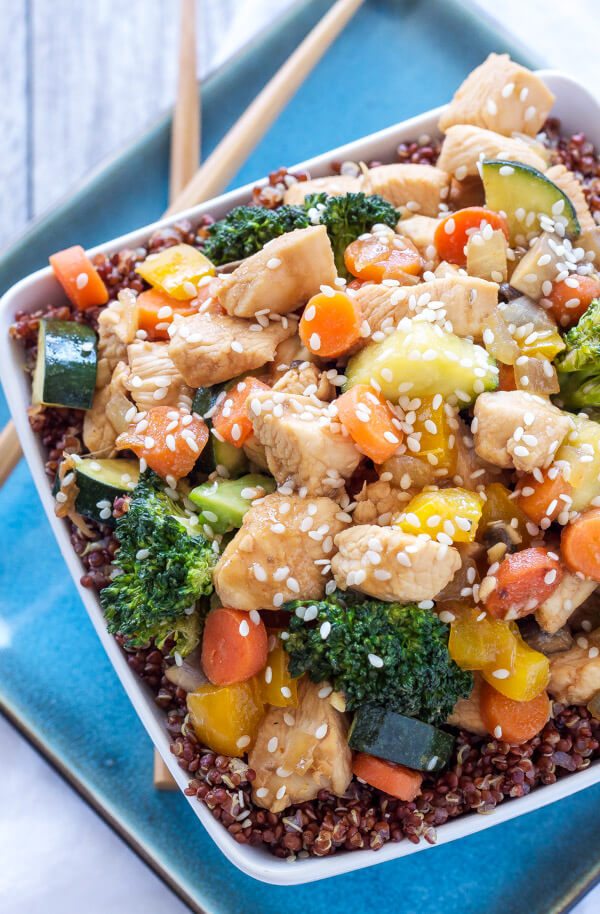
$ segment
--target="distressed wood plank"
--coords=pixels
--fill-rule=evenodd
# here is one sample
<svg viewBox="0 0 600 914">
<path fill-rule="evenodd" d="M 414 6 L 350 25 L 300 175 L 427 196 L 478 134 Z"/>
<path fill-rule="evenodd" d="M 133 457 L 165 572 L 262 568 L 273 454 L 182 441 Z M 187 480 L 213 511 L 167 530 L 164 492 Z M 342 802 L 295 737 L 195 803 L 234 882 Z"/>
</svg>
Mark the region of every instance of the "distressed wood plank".
<svg viewBox="0 0 600 914">
<path fill-rule="evenodd" d="M 4 246 L 26 223 L 30 217 L 27 178 L 28 137 L 27 124 L 27 64 L 28 50 L 26 16 L 26 4 L 22 2 L 12 2 L 2 6 L 2 26 L 0 30 L 0 84 L 3 88 L 3 96 L 0 108 L 0 247 Z"/>
</svg>

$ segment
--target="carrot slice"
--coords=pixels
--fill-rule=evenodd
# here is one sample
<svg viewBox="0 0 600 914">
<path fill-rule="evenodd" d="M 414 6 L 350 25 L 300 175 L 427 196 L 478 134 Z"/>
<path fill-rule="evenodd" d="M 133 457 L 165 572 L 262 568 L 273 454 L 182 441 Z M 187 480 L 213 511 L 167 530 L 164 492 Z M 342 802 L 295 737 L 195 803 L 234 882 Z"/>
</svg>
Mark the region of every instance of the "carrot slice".
<svg viewBox="0 0 600 914">
<path fill-rule="evenodd" d="M 563 529 L 561 540 L 561 551 L 564 562 L 572 572 L 580 572 L 587 577 L 600 581 L 600 508 L 595 508 L 585 512 L 574 521 Z"/>
<path fill-rule="evenodd" d="M 490 734 L 509 743 L 518 744 L 534 738 L 543 728 L 549 719 L 550 711 L 550 702 L 547 694 L 544 690 L 534 698 L 527 701 L 517 701 L 503 695 L 484 681 L 481 686 L 480 699 L 480 711 L 483 722 Z"/>
<path fill-rule="evenodd" d="M 465 208 L 451 213 L 440 222 L 435 231 L 434 238 L 434 243 L 440 259 L 462 266 L 466 265 L 465 247 L 470 235 L 483 230 L 486 225 L 491 226 L 492 230 L 502 230 L 508 240 L 509 232 L 507 221 L 497 213 L 478 206 Z"/>
<path fill-rule="evenodd" d="M 494 617 L 504 619 L 520 618 L 532 612 L 548 598 L 559 585 L 564 573 L 559 561 L 551 556 L 547 550 L 541 547 L 531 547 L 505 557 L 494 574 L 496 585 L 485 601 L 486 610 Z"/>
<path fill-rule="evenodd" d="M 48 259 L 56 277 L 70 300 L 80 311 L 106 304 L 109 297 L 108 291 L 103 281 L 82 247 L 77 245 L 52 254 Z"/>
<path fill-rule="evenodd" d="M 170 476 L 177 480 L 189 474 L 208 440 L 209 432 L 205 422 L 198 417 L 169 406 L 157 406 L 148 411 L 143 421 L 145 425 L 141 431 L 138 423 L 132 423 L 127 431 L 117 437 L 116 445 L 118 449 L 130 449 L 153 470 L 165 479 Z"/>
<path fill-rule="evenodd" d="M 533 474 L 523 477 L 520 482 L 520 495 L 514 500 L 531 521 L 539 525 L 544 518 L 554 521 L 558 515 L 568 507 L 570 503 L 560 496 L 569 496 L 573 488 L 560 471 L 557 466 L 550 477 L 547 470 L 543 472 L 543 479 L 541 483 Z"/>
<path fill-rule="evenodd" d="M 420 772 L 415 771 L 399 764 L 380 759 L 365 753 L 356 753 L 353 758 L 352 770 L 354 774 L 371 786 L 401 800 L 410 802 L 420 793 L 423 776 Z"/>
<path fill-rule="evenodd" d="M 381 464 L 395 453 L 402 441 L 403 434 L 393 423 L 394 415 L 384 398 L 367 385 L 358 384 L 335 400 L 339 418 L 360 451 L 376 463 Z"/>
<path fill-rule="evenodd" d="M 244 681 L 249 679 L 265 667 L 268 653 L 268 637 L 266 628 L 258 613 L 250 613 L 227 607 L 220 607 L 210 611 L 206 619 L 203 636 L 201 662 L 205 674 L 213 684 L 225 686 Z"/>
<path fill-rule="evenodd" d="M 554 283 L 552 290 L 547 298 L 551 302 L 550 311 L 561 327 L 570 327 L 577 323 L 594 299 L 600 297 L 600 278 L 592 276 L 584 276 L 578 275 L 569 277 L 559 282 Z"/>
<path fill-rule="evenodd" d="M 345 249 L 344 258 L 346 267 L 351 274 L 361 280 L 372 280 L 379 283 L 386 279 L 406 280 L 406 274 L 413 275 L 420 273 L 423 267 L 423 262 L 418 250 L 410 240 L 390 231 L 356 239 Z"/>
<path fill-rule="evenodd" d="M 336 357 L 348 351 L 360 338 L 360 330 L 362 319 L 359 307 L 355 301 L 344 292 L 333 292 L 333 294 L 319 293 L 310 299 L 303 313 L 299 326 L 300 339 L 309 351 L 318 356 L 325 358 Z"/>
<path fill-rule="evenodd" d="M 252 422 L 247 413 L 247 401 L 255 391 L 270 390 L 269 386 L 253 376 L 247 376 L 236 383 L 227 391 L 227 395 L 219 405 L 212 418 L 213 427 L 223 439 L 236 447 L 240 448 L 253 433 L 253 427 Z"/>
<path fill-rule="evenodd" d="M 169 340 L 168 327 L 176 313 L 186 316 L 196 313 L 197 308 L 175 299 L 158 289 L 151 289 L 141 293 L 137 298 L 138 322 L 138 328 L 145 331 L 149 340 Z"/>
</svg>

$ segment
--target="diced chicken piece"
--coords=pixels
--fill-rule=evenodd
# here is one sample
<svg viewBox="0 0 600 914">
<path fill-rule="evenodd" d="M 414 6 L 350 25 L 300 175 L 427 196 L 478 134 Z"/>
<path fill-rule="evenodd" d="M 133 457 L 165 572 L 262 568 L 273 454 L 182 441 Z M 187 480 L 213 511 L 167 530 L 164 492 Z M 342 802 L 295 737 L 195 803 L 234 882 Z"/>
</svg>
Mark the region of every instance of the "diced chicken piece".
<svg viewBox="0 0 600 914">
<path fill-rule="evenodd" d="M 243 443 L 243 450 L 248 460 L 261 470 L 268 472 L 268 466 L 265 448 L 258 440 L 255 434 L 253 434 Z"/>
<path fill-rule="evenodd" d="M 266 327 L 224 314 L 217 315 L 203 313 L 185 317 L 176 315 L 171 326 L 171 341 L 169 345 L 169 355 L 187 383 L 192 387 L 209 386 L 226 381 L 241 374 L 261 367 L 274 359 L 277 347 L 283 340 L 295 335 L 297 327 L 296 321 L 288 318 L 280 321 L 270 321 Z"/>
<path fill-rule="evenodd" d="M 417 214 L 400 220 L 396 227 L 396 232 L 412 241 L 423 258 L 425 270 L 433 270 L 440 262 L 434 242 L 434 237 L 436 229 L 439 224 L 439 220 L 432 217 Z"/>
<path fill-rule="evenodd" d="M 289 482 L 297 489 L 305 488 L 309 495 L 334 495 L 343 489 L 344 481 L 350 478 L 362 458 L 351 439 L 343 434 L 340 424 L 337 420 L 335 406 L 323 403 L 320 407 L 311 398 L 278 392 L 265 391 L 254 394 L 247 406 L 257 439 L 265 447 L 267 460 L 270 471 L 280 485 Z"/>
<path fill-rule="evenodd" d="M 360 525 L 371 524 L 383 526 L 389 526 L 394 518 L 400 514 L 412 496 L 411 492 L 396 487 L 385 481 L 379 480 L 372 483 L 366 483 L 356 497 L 357 505 L 353 513 L 353 522 Z"/>
<path fill-rule="evenodd" d="M 554 101 L 554 96 L 538 76 L 511 60 L 508 55 L 491 53 L 484 62 L 470 73 L 456 92 L 452 101 L 439 119 L 439 128 L 444 132 L 454 125 L 474 125 L 509 136 L 518 133 L 534 136 L 539 132 L 549 113 Z"/>
<path fill-rule="evenodd" d="M 319 225 L 293 231 L 280 236 L 267 243 L 261 251 L 243 260 L 233 273 L 224 278 L 217 292 L 217 298 L 230 316 L 250 318 L 260 311 L 268 308 L 271 313 L 284 314 L 295 311 L 320 290 L 321 285 L 333 285 L 337 276 L 333 253 L 325 225 Z"/>
<path fill-rule="evenodd" d="M 574 647 L 567 651 L 557 653 L 550 656 L 550 682 L 548 688 L 550 695 L 557 701 L 568 704 L 586 704 L 600 689 L 600 655 L 596 652 L 600 645 L 600 628 L 587 635 L 578 637 L 578 646 Z M 585 637 L 586 647 L 580 646 L 581 637 Z"/>
<path fill-rule="evenodd" d="M 446 723 L 458 729 L 466 730 L 468 732 L 483 736 L 487 735 L 488 731 L 483 722 L 480 710 L 481 678 L 475 673 L 474 680 L 474 685 L 471 693 L 468 698 L 459 699 Z"/>
<path fill-rule="evenodd" d="M 131 290 L 125 289 L 120 292 L 117 300 L 110 302 L 105 308 L 100 311 L 98 319 L 98 366 L 96 382 L 96 387 L 101 388 L 110 382 L 113 372 L 118 362 L 127 360 L 127 346 L 135 340 L 138 327 L 136 296 Z"/>
<path fill-rule="evenodd" d="M 83 432 L 83 441 L 88 450 L 96 456 L 102 458 L 111 456 L 115 450 L 115 443 L 117 435 L 126 430 L 129 424 L 124 417 L 133 404 L 128 395 L 127 382 L 129 375 L 129 366 L 124 362 L 119 362 L 114 369 L 110 383 L 96 391 L 91 409 L 87 410 L 84 415 Z"/>
<path fill-rule="evenodd" d="M 342 590 L 353 589 L 383 600 L 405 602 L 433 599 L 451 580 L 461 565 L 461 559 L 457 550 L 431 540 L 427 541 L 406 533 L 397 528 L 368 525 L 358 525 L 343 531 L 335 537 L 335 544 L 339 551 L 332 559 L 332 570 L 337 584 Z"/>
<path fill-rule="evenodd" d="M 285 496 L 274 492 L 252 506 L 246 514 L 241 528 L 226 547 L 214 570 L 214 585 L 223 605 L 249 611 L 256 609 L 278 609 L 284 602 L 295 599 L 322 599 L 329 576 L 326 569 L 333 550 L 333 539 L 346 525 L 338 504 L 331 499 L 323 497 L 302 499 L 294 495 Z"/>
<path fill-rule="evenodd" d="M 475 450 L 481 458 L 497 466 L 505 468 L 514 467 L 527 473 L 538 467 L 545 467 L 550 464 L 563 440 L 573 427 L 572 419 L 544 398 L 522 391 L 497 391 L 481 394 L 476 400 L 474 411 L 476 421 Z"/>
<path fill-rule="evenodd" d="M 578 247 L 582 247 L 586 253 L 593 253 L 592 261 L 596 270 L 600 270 L 600 225 L 596 225 L 595 228 L 583 230 L 576 243 Z"/>
<path fill-rule="evenodd" d="M 441 302 L 444 307 L 435 309 L 436 320 L 443 325 L 450 321 L 454 334 L 463 337 L 471 337 L 477 341 L 481 340 L 490 317 L 498 304 L 498 284 L 459 273 L 421 283 L 414 286 L 391 287 L 378 284 L 366 284 L 356 290 L 355 299 L 360 306 L 364 319 L 368 322 L 371 333 L 393 327 L 405 316 L 412 317 L 430 307 L 431 303 Z"/>
<path fill-rule="evenodd" d="M 456 446 L 457 456 L 455 472 L 453 478 L 454 484 L 475 492 L 480 491 L 484 487 L 498 480 L 501 470 L 496 466 L 481 458 L 476 451 L 472 436 L 469 432 L 466 425 L 460 416 L 457 416 L 458 428 L 456 435 Z"/>
<path fill-rule="evenodd" d="M 591 213 L 585 198 L 582 185 L 573 172 L 569 171 L 563 164 L 555 164 L 546 171 L 546 177 L 558 186 L 569 198 L 574 205 L 580 226 L 582 231 L 591 231 L 598 228 Z"/>
<path fill-rule="evenodd" d="M 460 275 L 466 275 L 466 271 L 455 264 L 445 261 L 441 261 L 437 266 L 434 272 L 435 277 L 440 279 Z"/>
<path fill-rule="evenodd" d="M 303 362 L 291 367 L 279 378 L 273 386 L 273 390 L 304 396 L 316 396 L 319 401 L 331 401 L 335 396 L 335 388 L 328 378 L 326 372 L 322 371 L 313 362 Z"/>
<path fill-rule="evenodd" d="M 353 176 L 340 174 L 296 182 L 290 185 L 284 194 L 284 203 L 290 205 L 302 205 L 306 196 L 318 193 L 325 193 L 330 196 L 340 196 L 361 191 L 361 178 Z"/>
<path fill-rule="evenodd" d="M 467 255 L 467 274 L 496 283 L 506 282 L 508 273 L 507 240 L 502 230 L 493 230 L 490 237 L 484 237 L 482 233 L 476 232 L 469 237 L 466 247 Z"/>
<path fill-rule="evenodd" d="M 565 572 L 558 587 L 546 601 L 540 605 L 535 614 L 536 621 L 545 632 L 554 633 L 561 629 L 574 611 L 588 599 L 598 586 L 596 581 L 581 578 L 577 575 L 569 572 Z"/>
<path fill-rule="evenodd" d="M 368 194 L 378 194 L 397 207 L 406 206 L 409 212 L 434 217 L 438 215 L 440 203 L 445 203 L 449 190 L 449 175 L 435 166 L 416 164 L 392 164 L 373 167 L 363 176 L 362 190 Z"/>
<path fill-rule="evenodd" d="M 170 355 L 169 343 L 163 342 L 151 342 L 138 340 L 128 346 L 127 353 L 130 371 L 126 386 L 140 411 L 147 410 L 159 405 L 191 409 L 193 391 L 185 382 L 183 377 Z"/>
<path fill-rule="evenodd" d="M 343 797 L 352 777 L 352 754 L 348 744 L 348 721 L 346 716 L 333 707 L 329 698 L 319 698 L 320 685 L 311 682 L 305 677 L 298 685 L 299 705 L 293 711 L 277 708 L 270 708 L 260 725 L 255 743 L 249 754 L 248 763 L 257 774 L 253 784 L 253 799 L 256 804 L 276 813 L 293 804 L 305 802 L 314 799 L 322 789 Z"/>
<path fill-rule="evenodd" d="M 543 173 L 548 165 L 541 144 L 533 144 L 517 137 L 507 136 L 469 124 L 456 124 L 448 128 L 436 166 L 454 176 L 460 183 L 468 177 L 479 177 L 478 164 L 482 159 L 500 159 L 518 162 L 533 167 Z"/>
</svg>

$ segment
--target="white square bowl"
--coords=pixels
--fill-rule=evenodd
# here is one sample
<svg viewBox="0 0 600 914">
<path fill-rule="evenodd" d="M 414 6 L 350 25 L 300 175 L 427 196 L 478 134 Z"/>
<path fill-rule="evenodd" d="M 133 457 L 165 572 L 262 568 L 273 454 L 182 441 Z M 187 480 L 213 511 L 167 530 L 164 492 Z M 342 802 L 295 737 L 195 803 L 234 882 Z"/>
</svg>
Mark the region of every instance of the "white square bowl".
<svg viewBox="0 0 600 914">
<path fill-rule="evenodd" d="M 23 369 L 23 358 L 21 346 L 9 338 L 9 327 L 17 310 L 33 311 L 49 303 L 57 303 L 65 298 L 49 267 L 32 274 L 14 285 L 0 300 L 0 376 L 26 458 L 45 511 L 66 563 L 96 631 L 137 713 L 180 788 L 187 787 L 188 777 L 169 750 L 169 738 L 164 725 L 164 715 L 156 706 L 150 691 L 132 671 L 113 637 L 107 633 L 104 617 L 96 594 L 80 585 L 82 566 L 71 545 L 67 525 L 54 515 L 54 502 L 44 469 L 44 451 L 29 425 L 26 411 L 30 401 L 30 383 Z M 246 874 L 270 884 L 283 885 L 303 884 L 413 854 L 431 847 L 425 840 L 416 845 L 406 841 L 386 844 L 379 852 L 341 852 L 331 857 L 298 860 L 292 865 L 272 856 L 264 849 L 240 845 L 196 798 L 187 798 L 202 824 L 227 858 Z M 539 788 L 525 797 L 505 802 L 491 815 L 468 814 L 446 823 L 438 829 L 438 845 L 475 833 L 544 806 L 600 781 L 600 762 L 583 771 L 567 776 L 555 784 Z M 437 120 L 443 108 L 438 108 L 294 166 L 308 169 L 313 176 L 328 174 L 332 160 L 393 160 L 397 144 L 425 133 L 437 135 Z M 600 107 L 597 100 L 576 81 L 556 71 L 544 70 L 538 73 L 557 97 L 552 114 L 559 117 L 566 132 L 584 131 L 596 146 L 600 146 Z M 183 215 L 195 220 L 207 211 L 219 219 L 235 206 L 246 203 L 251 196 L 252 183 L 171 218 L 162 220 L 94 248 L 90 253 L 113 252 L 143 243 L 155 229 L 172 223 Z"/>
</svg>

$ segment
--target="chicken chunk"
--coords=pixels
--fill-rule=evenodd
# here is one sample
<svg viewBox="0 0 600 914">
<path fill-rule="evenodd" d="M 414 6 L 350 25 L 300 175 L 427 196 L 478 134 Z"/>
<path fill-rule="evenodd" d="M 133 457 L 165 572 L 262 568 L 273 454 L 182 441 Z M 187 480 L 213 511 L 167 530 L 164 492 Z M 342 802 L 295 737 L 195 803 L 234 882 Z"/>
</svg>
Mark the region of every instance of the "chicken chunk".
<svg viewBox="0 0 600 914">
<path fill-rule="evenodd" d="M 527 473 L 538 467 L 544 467 L 549 465 L 563 440 L 573 427 L 572 419 L 544 398 L 522 391 L 498 391 L 482 394 L 477 398 L 474 409 L 476 428 L 474 435 L 476 453 L 483 459 L 502 468 L 514 467 Z"/>
<path fill-rule="evenodd" d="M 170 355 L 169 344 L 165 342 L 151 342 L 138 340 L 128 346 L 127 353 L 129 362 L 130 372 L 126 382 L 126 386 L 139 410 L 148 410 L 158 405 L 179 407 L 191 410 L 193 391 L 185 382 L 183 377 Z"/>
<path fill-rule="evenodd" d="M 474 677 L 474 684 L 470 695 L 466 698 L 459 699 L 446 723 L 454 727 L 479 735 L 484 736 L 489 733 L 482 719 L 480 709 L 481 681 L 480 676 L 476 674 Z"/>
<path fill-rule="evenodd" d="M 454 484 L 475 492 L 492 483 L 498 481 L 501 471 L 498 467 L 481 458 L 475 450 L 473 439 L 461 417 L 457 417 L 458 427 L 456 434 L 456 448 L 457 458 L 453 480 Z"/>
<path fill-rule="evenodd" d="M 271 707 L 260 725 L 255 743 L 249 753 L 248 764 L 257 773 L 253 784 L 253 799 L 256 804 L 276 813 L 293 804 L 305 802 L 314 799 L 322 789 L 339 797 L 344 795 L 352 778 L 352 754 L 348 744 L 348 721 L 346 716 L 334 708 L 329 699 L 319 697 L 320 686 L 305 679 L 298 686 L 299 705 L 294 711 Z"/>
<path fill-rule="evenodd" d="M 120 292 L 117 300 L 110 302 L 105 308 L 100 311 L 98 319 L 98 365 L 96 383 L 96 388 L 101 388 L 110 382 L 114 370 L 118 362 L 127 360 L 127 346 L 135 340 L 138 327 L 136 296 L 131 290 L 125 289 Z"/>
<path fill-rule="evenodd" d="M 290 205 L 302 205 L 306 196 L 318 193 L 325 193 L 330 196 L 340 196 L 361 191 L 361 178 L 353 176 L 340 174 L 316 178 L 306 181 L 299 181 L 290 185 L 284 194 L 284 203 Z"/>
<path fill-rule="evenodd" d="M 391 287 L 378 284 L 366 284 L 356 290 L 355 299 L 358 303 L 372 333 L 396 325 L 405 316 L 412 317 L 430 307 L 431 303 L 441 302 L 444 308 L 435 308 L 436 321 L 445 326 L 449 321 L 456 335 L 481 340 L 490 316 L 498 304 L 498 284 L 461 273 L 427 281 L 414 286 Z"/>
<path fill-rule="evenodd" d="M 439 224 L 439 219 L 418 214 L 400 220 L 396 227 L 396 232 L 411 241 L 416 246 L 424 261 L 424 269 L 433 271 L 439 262 L 437 251 L 434 241 L 435 230 Z"/>
<path fill-rule="evenodd" d="M 569 171 L 563 164 L 555 164 L 546 171 L 546 176 L 554 183 L 569 197 L 575 208 L 577 216 L 582 232 L 595 230 L 597 226 L 591 213 L 585 198 L 582 185 L 573 172 Z"/>
<path fill-rule="evenodd" d="M 273 386 L 273 390 L 304 396 L 315 396 L 318 400 L 328 402 L 335 398 L 335 387 L 328 378 L 326 372 L 322 371 L 313 362 L 303 362 L 290 367 L 276 382 Z"/>
<path fill-rule="evenodd" d="M 541 629 L 549 633 L 554 633 L 561 629 L 574 611 L 588 599 L 598 586 L 598 582 L 587 579 L 583 579 L 576 575 L 569 572 L 565 572 L 558 587 L 538 608 L 535 613 L 535 618 Z"/>
<path fill-rule="evenodd" d="M 410 164 L 392 164 L 377 166 L 368 170 L 363 177 L 362 190 L 368 194 L 378 194 L 397 207 L 406 206 L 410 212 L 433 217 L 438 215 L 440 204 L 446 200 L 449 190 L 449 176 L 439 168 L 430 165 Z"/>
<path fill-rule="evenodd" d="M 534 136 L 539 132 L 549 113 L 554 101 L 554 96 L 538 76 L 511 60 L 508 55 L 491 53 L 484 62 L 470 73 L 456 92 L 451 102 L 440 118 L 438 127 L 444 132 L 454 125 L 474 125 L 509 136 L 516 132 Z"/>
<path fill-rule="evenodd" d="M 591 259 L 597 272 L 600 268 L 600 224 L 591 229 L 586 229 L 582 230 L 581 234 L 577 240 L 577 246 L 582 247 L 587 254 L 593 255 Z"/>
<path fill-rule="evenodd" d="M 270 471 L 280 485 L 289 482 L 298 489 L 305 489 L 309 495 L 335 495 L 343 488 L 345 480 L 351 477 L 362 457 L 350 438 L 343 434 L 341 426 L 337 420 L 335 406 L 323 403 L 319 405 L 311 398 L 280 392 L 263 391 L 258 393 L 250 399 L 247 407 L 257 439 L 265 447 L 267 460 Z"/>
<path fill-rule="evenodd" d="M 600 648 L 600 628 L 596 630 L 585 637 L 586 646 L 576 646 L 569 650 L 556 653 L 550 656 L 550 679 L 548 690 L 551 696 L 557 701 L 568 704 L 586 704 L 600 688 L 600 656 L 594 649 Z M 580 637 L 577 642 L 582 642 Z"/>
<path fill-rule="evenodd" d="M 339 551 L 332 559 L 332 569 L 337 585 L 343 590 L 354 589 L 383 600 L 404 602 L 428 600 L 433 599 L 451 580 L 461 565 L 460 555 L 455 548 L 442 545 L 432 540 L 427 541 L 406 533 L 397 528 L 368 525 L 356 525 L 335 536 L 335 544 Z"/>
<path fill-rule="evenodd" d="M 259 311 L 267 310 L 272 313 L 285 314 L 294 311 L 320 290 L 321 285 L 333 285 L 337 276 L 333 253 L 325 225 L 320 225 L 291 231 L 268 242 L 261 251 L 243 260 L 234 272 L 223 279 L 217 291 L 219 301 L 228 314 L 234 317 L 252 318 Z"/>
<path fill-rule="evenodd" d="M 547 166 L 543 148 L 539 144 L 534 145 L 517 137 L 504 136 L 499 133 L 468 124 L 456 124 L 448 128 L 438 161 L 436 165 L 462 182 L 465 178 L 479 176 L 478 165 L 482 159 L 500 159 L 518 162 L 535 168 L 543 173 Z"/>
<path fill-rule="evenodd" d="M 322 599 L 328 579 L 328 562 L 333 550 L 333 538 L 347 525 L 337 503 L 326 497 L 300 499 L 298 496 L 273 493 L 252 506 L 245 516 L 241 528 L 225 549 L 214 570 L 214 587 L 224 605 L 250 611 L 254 609 L 277 609 L 284 602 L 301 597 L 305 599 Z"/>
<path fill-rule="evenodd" d="M 274 359 L 278 344 L 296 333 L 297 321 L 287 318 L 281 321 L 270 321 L 265 328 L 256 323 L 222 314 L 218 315 L 201 313 L 187 317 L 176 315 L 171 326 L 171 340 L 168 354 L 188 385 L 194 387 L 209 386 L 226 381 L 241 374 L 261 367 Z"/>
<path fill-rule="evenodd" d="M 124 417 L 133 404 L 128 395 L 127 382 L 129 375 L 129 366 L 124 362 L 119 362 L 115 367 L 109 384 L 96 391 L 91 409 L 87 410 L 84 415 L 83 430 L 83 441 L 88 450 L 96 456 L 102 458 L 111 456 L 114 452 L 116 437 L 127 428 L 129 423 Z"/>
<path fill-rule="evenodd" d="M 399 489 L 386 481 L 379 480 L 370 484 L 365 483 L 356 497 L 357 505 L 353 514 L 353 520 L 355 524 L 375 524 L 381 526 L 388 526 L 402 511 L 412 496 L 411 491 Z"/>
</svg>

